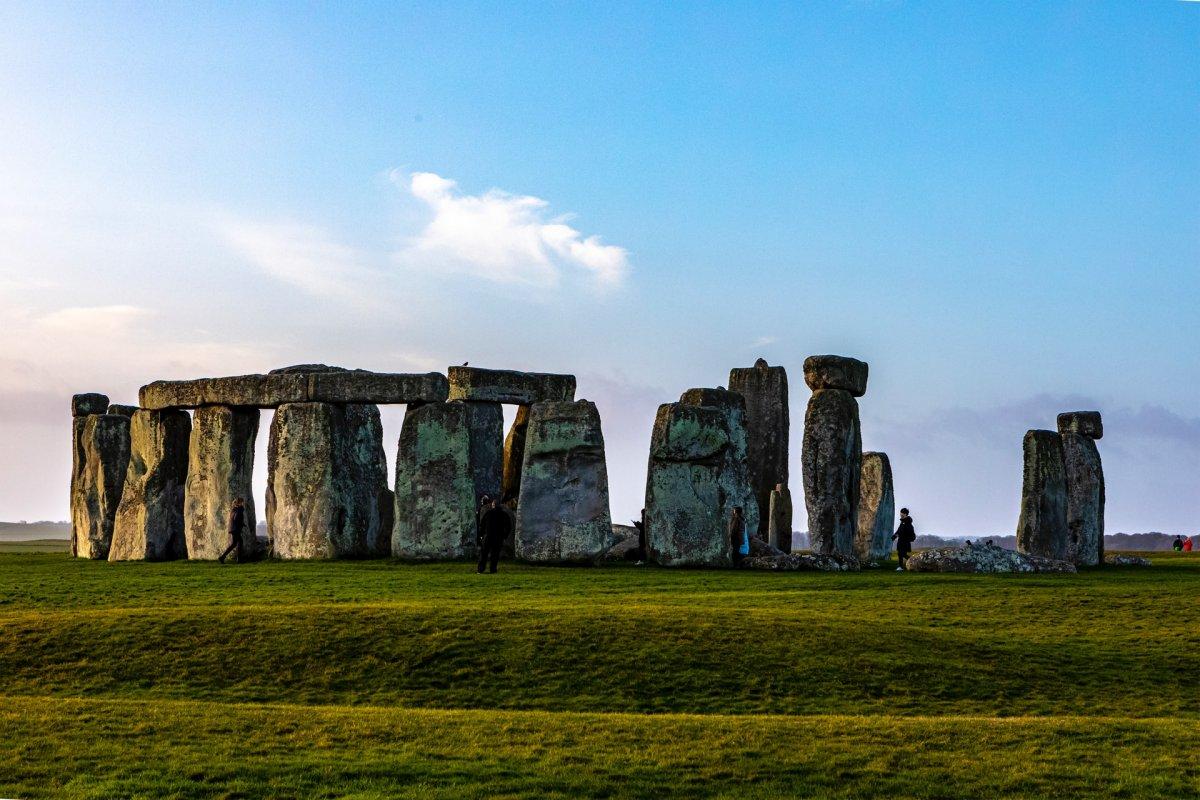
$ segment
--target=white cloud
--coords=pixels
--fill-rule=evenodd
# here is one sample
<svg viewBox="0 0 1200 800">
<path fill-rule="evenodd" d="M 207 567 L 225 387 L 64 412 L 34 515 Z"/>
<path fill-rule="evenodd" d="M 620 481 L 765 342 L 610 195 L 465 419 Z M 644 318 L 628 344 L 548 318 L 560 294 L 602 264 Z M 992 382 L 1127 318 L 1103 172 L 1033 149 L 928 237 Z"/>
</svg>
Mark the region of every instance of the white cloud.
<svg viewBox="0 0 1200 800">
<path fill-rule="evenodd" d="M 91 336 L 109 336 L 124 332 L 153 314 L 150 310 L 130 305 L 108 305 L 92 307 L 68 307 L 48 313 L 36 319 L 36 326 L 46 332 L 57 334 L 85 334 Z"/>
<path fill-rule="evenodd" d="M 622 284 L 630 269 L 627 250 L 618 246 L 603 244 L 598 236 L 586 236 L 567 224 L 570 215 L 548 217 L 548 202 L 534 196 L 514 195 L 494 188 L 480 195 L 462 194 L 455 182 L 432 173 L 418 172 L 409 176 L 394 170 L 389 177 L 432 211 L 433 217 L 396 257 L 401 264 L 417 267 L 432 267 L 475 275 L 497 282 L 556 287 L 567 268 L 581 269 L 601 288 L 614 288 Z"/>
</svg>

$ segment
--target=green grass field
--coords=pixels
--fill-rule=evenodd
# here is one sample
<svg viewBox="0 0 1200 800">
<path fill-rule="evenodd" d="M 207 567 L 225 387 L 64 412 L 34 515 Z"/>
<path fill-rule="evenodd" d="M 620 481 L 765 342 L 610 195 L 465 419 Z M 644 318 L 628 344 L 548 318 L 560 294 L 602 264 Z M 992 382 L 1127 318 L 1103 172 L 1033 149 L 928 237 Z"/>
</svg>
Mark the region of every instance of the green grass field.
<svg viewBox="0 0 1200 800">
<path fill-rule="evenodd" d="M 1200 794 L 1200 556 L 1156 555 L 1153 569 L 1089 571 L 1078 575 L 984 577 L 870 572 L 852 575 L 776 574 L 636 568 L 557 569 L 505 565 L 497 576 L 476 576 L 466 564 L 413 565 L 379 562 L 105 564 L 72 560 L 60 554 L 0 554 L 0 797 L 770 797 L 1194 797 Z"/>
</svg>

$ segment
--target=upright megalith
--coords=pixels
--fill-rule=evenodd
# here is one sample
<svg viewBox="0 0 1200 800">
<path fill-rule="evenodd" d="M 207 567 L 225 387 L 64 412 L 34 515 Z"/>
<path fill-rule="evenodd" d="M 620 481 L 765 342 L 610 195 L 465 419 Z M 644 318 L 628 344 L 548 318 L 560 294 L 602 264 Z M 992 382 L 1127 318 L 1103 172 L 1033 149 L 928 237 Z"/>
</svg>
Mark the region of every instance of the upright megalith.
<svg viewBox="0 0 1200 800">
<path fill-rule="evenodd" d="M 78 544 L 80 537 L 86 535 L 86 529 L 77 524 L 76 520 L 84 521 L 87 513 L 86 509 L 80 504 L 84 496 L 80 485 L 87 465 L 86 456 L 84 449 L 84 434 L 88 416 L 99 414 L 104 414 L 109 404 L 109 397 L 99 393 L 80 393 L 72 396 L 71 406 L 72 418 L 72 471 L 70 485 L 70 492 L 72 523 L 72 556 L 78 555 Z"/>
<path fill-rule="evenodd" d="M 379 411 L 375 405 L 307 402 L 284 404 L 277 409 L 271 426 L 268 450 L 267 524 L 273 555 L 285 559 L 369 557 L 386 554 L 392 515 L 391 493 L 386 487 L 386 468 Z"/>
<path fill-rule="evenodd" d="M 1058 428 L 1063 444 L 1067 499 L 1068 559 L 1078 566 L 1094 566 L 1104 563 L 1104 526 L 1105 484 L 1101 459 L 1095 441 L 1104 435 L 1100 412 L 1068 412 L 1058 415 Z"/>
<path fill-rule="evenodd" d="M 769 507 L 768 543 L 777 549 L 785 553 L 791 553 L 792 540 L 793 506 L 790 492 L 784 484 L 779 484 L 770 492 Z"/>
<path fill-rule="evenodd" d="M 421 405 L 406 412 L 399 440 L 396 468 L 394 521 L 391 540 L 392 554 L 407 559 L 454 559 L 472 556 L 476 549 L 476 521 L 480 498 L 484 495 L 495 496 L 500 489 L 503 424 L 502 409 L 498 403 L 457 401 Z"/>
<path fill-rule="evenodd" d="M 252 490 L 254 451 L 259 425 L 260 411 L 256 408 L 221 406 L 202 406 L 194 412 L 189 449 L 189 463 L 184 502 L 185 539 L 189 559 L 216 559 L 224 552 L 230 541 L 228 522 L 233 500 L 244 498 L 244 525 L 240 537 L 246 553 L 253 553 L 257 547 L 255 507 Z"/>
<path fill-rule="evenodd" d="M 505 438 L 503 448 L 502 497 L 519 498 L 521 477 L 523 467 L 530 409 L 530 405 L 519 405 L 514 420 Z"/>
<path fill-rule="evenodd" d="M 745 462 L 744 402 L 739 394 L 717 390 L 693 390 L 684 394 L 684 402 L 665 404 L 658 409 L 652 434 L 648 468 L 645 510 L 647 544 L 651 558 L 662 565 L 727 566 L 733 561 L 727 525 L 734 506 L 745 508 L 748 531 L 757 529 L 757 505 L 748 478 Z"/>
<path fill-rule="evenodd" d="M 155 411 L 140 409 L 129 419 L 130 454 L 120 502 L 115 519 L 108 560 L 168 560 L 186 557 L 183 512 L 191 422 L 188 412 L 177 410 Z"/>
<path fill-rule="evenodd" d="M 604 444 L 599 413 L 594 403 L 581 401 L 538 403 L 531 406 L 516 519 L 516 556 L 524 560 L 545 563 L 567 562 L 592 563 L 617 542 L 611 523 L 608 482 Z"/>
<path fill-rule="evenodd" d="M 130 418 L 114 414 L 92 414 L 75 420 L 82 423 L 82 433 L 78 436 L 76 477 L 71 486 L 72 542 L 73 554 L 78 557 L 99 560 L 108 559 L 117 510 L 121 500 L 130 454 Z"/>
<path fill-rule="evenodd" d="M 869 365 L 853 358 L 825 355 L 808 357 L 804 364 L 805 382 L 814 391 L 807 407 L 802 452 L 803 475 L 811 547 L 814 552 L 826 554 L 854 555 L 858 523 L 862 453 L 858 403 L 855 399 L 865 393 Z"/>
<path fill-rule="evenodd" d="M 769 540 L 770 506 L 772 493 L 779 484 L 787 488 L 789 474 L 788 449 L 790 423 L 789 418 L 787 371 L 781 366 L 772 367 L 761 357 L 752 368 L 732 368 L 729 378 L 729 389 L 745 397 L 748 448 L 747 457 L 750 480 L 757 499 L 760 520 L 757 534 L 765 541 Z M 790 551 L 790 528 L 788 534 Z"/>
<path fill-rule="evenodd" d="M 855 545 L 855 555 L 862 561 L 873 561 L 887 558 L 891 550 L 891 536 L 895 519 L 895 505 L 892 472 L 887 454 L 879 452 L 867 452 L 862 454 L 860 494 Z"/>
<path fill-rule="evenodd" d="M 1069 549 L 1067 486 L 1062 438 L 1055 432 L 1043 430 L 1029 430 L 1023 439 L 1023 482 L 1020 515 L 1016 533 L 1017 550 L 1021 553 L 1065 561 L 1069 556 Z"/>
</svg>

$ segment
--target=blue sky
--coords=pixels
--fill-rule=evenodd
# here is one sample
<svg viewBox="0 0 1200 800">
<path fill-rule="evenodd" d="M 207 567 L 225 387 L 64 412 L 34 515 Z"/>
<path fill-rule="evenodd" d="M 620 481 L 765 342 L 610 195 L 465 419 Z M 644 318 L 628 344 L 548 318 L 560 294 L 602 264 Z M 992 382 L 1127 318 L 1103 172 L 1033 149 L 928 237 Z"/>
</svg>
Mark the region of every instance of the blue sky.
<svg viewBox="0 0 1200 800">
<path fill-rule="evenodd" d="M 581 394 L 602 403 L 618 520 L 637 512 L 653 409 L 693 385 L 715 385 L 760 355 L 792 372 L 794 490 L 799 491 L 799 435 L 807 395 L 799 370 L 808 353 L 845 353 L 871 362 L 871 385 L 862 405 L 865 445 L 890 452 L 900 497 L 932 533 L 1005 533 L 1015 527 L 1023 430 L 1053 426 L 1054 412 L 1084 405 L 1105 411 L 1110 530 L 1200 531 L 1200 80 L 1200 2 L 1143 2 L 702 4 L 264 5 L 10 4 L 0 8 L 0 304 L 8 329 L 0 338 L 0 518 L 66 518 L 66 394 L 97 389 L 125 401 L 148 379 L 252 371 L 312 359 L 398 372 L 461 363 L 577 372 Z M 388 412 L 387 447 L 392 460 L 399 412 Z"/>
</svg>

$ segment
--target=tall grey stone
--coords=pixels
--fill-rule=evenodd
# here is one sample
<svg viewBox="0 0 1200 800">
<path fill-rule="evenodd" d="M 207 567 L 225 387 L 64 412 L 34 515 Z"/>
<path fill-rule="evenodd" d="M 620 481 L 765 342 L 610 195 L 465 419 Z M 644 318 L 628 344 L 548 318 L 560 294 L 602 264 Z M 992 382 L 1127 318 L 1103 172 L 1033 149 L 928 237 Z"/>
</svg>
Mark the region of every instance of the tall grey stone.
<svg viewBox="0 0 1200 800">
<path fill-rule="evenodd" d="M 115 520 L 108 560 L 168 560 L 186 557 L 183 514 L 184 495 L 187 473 L 191 420 L 187 412 L 179 410 L 155 411 L 140 409 L 130 419 L 130 455 L 120 501 Z"/>
<path fill-rule="evenodd" d="M 547 563 L 569 562 L 592 563 L 618 541 L 612 528 L 605 452 L 599 412 L 593 402 L 581 400 L 576 402 L 550 402 L 533 404 L 530 411 L 516 519 L 516 556 L 524 560 Z"/>
<path fill-rule="evenodd" d="M 754 536 L 759 529 L 759 510 L 749 471 L 749 441 L 746 429 L 746 416 L 745 399 L 738 393 L 717 386 L 717 388 L 693 388 L 682 393 L 679 401 L 685 405 L 718 408 L 728 417 L 729 447 L 725 450 L 722 470 L 725 490 L 728 494 L 730 509 L 740 506 L 743 510 L 748 534 Z"/>
<path fill-rule="evenodd" d="M 338 405 L 318 402 L 284 404 L 277 409 L 271 426 L 268 453 L 267 517 L 268 533 L 274 556 L 287 559 L 307 559 L 380 556 L 386 553 L 392 519 L 391 493 L 386 486 L 386 466 L 378 407 L 367 404 Z"/>
<path fill-rule="evenodd" d="M 802 451 L 803 476 L 811 550 L 823 554 L 853 555 L 857 531 L 861 473 L 861 435 L 857 402 L 849 391 L 838 389 L 816 389 L 807 406 Z"/>
<path fill-rule="evenodd" d="M 886 559 L 891 553 L 891 537 L 895 520 L 895 505 L 892 472 L 887 454 L 879 452 L 867 452 L 862 454 L 860 494 L 855 545 L 855 553 L 860 560 L 869 561 Z"/>
<path fill-rule="evenodd" d="M 75 470 L 71 490 L 72 534 L 72 553 L 78 557 L 99 560 L 107 559 L 111 545 L 116 514 L 121 499 L 130 453 L 130 419 L 121 415 L 93 414 L 73 419 L 74 424 L 79 430 L 76 436 Z"/>
<path fill-rule="evenodd" d="M 771 491 L 769 503 L 769 512 L 768 543 L 783 552 L 790 553 L 792 545 L 793 506 L 790 492 L 784 484 L 779 484 Z"/>
<path fill-rule="evenodd" d="M 1062 437 L 1055 432 L 1043 430 L 1029 430 L 1023 439 L 1023 480 L 1020 515 L 1016 532 L 1017 550 L 1022 553 L 1065 561 L 1070 555 L 1069 541 L 1067 487 Z"/>
<path fill-rule="evenodd" d="M 729 378 L 729 389 L 745 397 L 748 447 L 748 469 L 757 500 L 760 520 L 757 534 L 765 541 L 769 539 L 770 507 L 771 494 L 780 483 L 787 488 L 789 474 L 788 449 L 790 427 L 787 374 L 783 366 L 772 367 L 761 357 L 752 368 L 732 368 Z"/>
<path fill-rule="evenodd" d="M 692 393 L 687 402 L 660 405 L 652 434 L 648 468 L 645 512 L 647 545 L 651 558 L 662 565 L 727 566 L 733 562 L 727 527 L 734 506 L 742 505 L 746 511 L 748 531 L 756 529 L 757 521 L 749 516 L 757 511 L 745 466 L 745 434 L 741 414 L 737 413 L 736 393 L 729 399 L 712 391 Z"/>
<path fill-rule="evenodd" d="M 1081 566 L 1092 566 L 1104 563 L 1104 529 L 1105 485 L 1101 458 L 1094 441 L 1103 437 L 1102 415 L 1097 411 L 1075 411 L 1059 414 L 1057 420 L 1058 429 L 1063 441 L 1067 491 L 1069 551 L 1070 561 Z"/>
<path fill-rule="evenodd" d="M 503 450 L 502 493 L 503 497 L 519 498 L 521 477 L 524 461 L 525 446 L 530 409 L 530 405 L 520 405 L 517 409 L 515 419 L 504 440 Z"/>
<path fill-rule="evenodd" d="M 246 553 L 253 553 L 257 547 L 255 506 L 252 488 L 254 453 L 259 424 L 260 412 L 256 407 L 204 406 L 194 411 L 189 450 L 189 464 L 184 503 L 185 540 L 189 559 L 217 559 L 229 544 L 228 520 L 233 501 L 239 497 L 244 499 L 244 525 L 240 537 Z"/>
<path fill-rule="evenodd" d="M 395 511 L 391 545 L 394 556 L 409 559 L 452 559 L 472 556 L 476 550 L 476 524 L 479 501 L 483 495 L 496 496 L 501 486 L 503 421 L 501 405 L 491 402 L 450 401 L 423 405 L 406 411 L 398 445 L 395 490 Z"/>
</svg>

